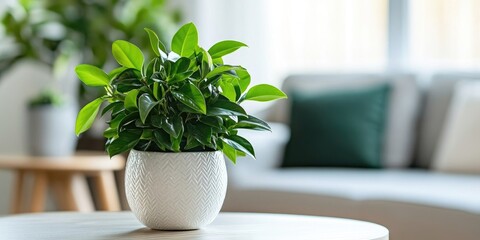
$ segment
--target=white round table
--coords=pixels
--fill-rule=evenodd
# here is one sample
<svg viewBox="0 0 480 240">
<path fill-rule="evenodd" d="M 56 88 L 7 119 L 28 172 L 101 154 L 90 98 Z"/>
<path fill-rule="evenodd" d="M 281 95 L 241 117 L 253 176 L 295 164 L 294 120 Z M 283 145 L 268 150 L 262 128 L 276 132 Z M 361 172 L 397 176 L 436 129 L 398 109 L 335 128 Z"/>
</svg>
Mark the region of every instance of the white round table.
<svg viewBox="0 0 480 240">
<path fill-rule="evenodd" d="M 149 239 L 210 240 L 224 240 L 228 239 L 243 240 L 263 240 L 267 239 L 284 240 L 302 240 L 306 239 L 337 240 L 388 240 L 389 232 L 385 227 L 367 222 L 346 219 L 322 217 L 276 214 L 246 213 L 220 213 L 213 223 L 199 230 L 185 231 L 161 231 L 151 230 L 140 224 L 130 212 L 116 212 L 74 213 L 62 212 L 60 213 L 24 214 L 0 218 L 0 233 L 1 239 L 15 240 L 48 239 L 80 239 L 84 240 L 97 239 L 136 239 L 145 240 Z"/>
</svg>

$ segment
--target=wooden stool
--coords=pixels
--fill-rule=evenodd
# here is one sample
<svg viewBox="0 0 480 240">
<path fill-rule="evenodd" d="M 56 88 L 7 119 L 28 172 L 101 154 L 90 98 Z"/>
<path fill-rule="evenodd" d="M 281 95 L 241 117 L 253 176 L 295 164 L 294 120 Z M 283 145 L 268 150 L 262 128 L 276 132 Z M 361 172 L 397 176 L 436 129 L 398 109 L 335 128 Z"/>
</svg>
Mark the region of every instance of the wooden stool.
<svg viewBox="0 0 480 240">
<path fill-rule="evenodd" d="M 44 212 L 46 194 L 48 187 L 52 190 L 59 208 L 64 211 L 80 211 L 85 212 L 94 211 L 93 203 L 85 176 L 92 176 L 94 181 L 94 186 L 97 192 L 100 210 L 111 211 L 120 211 L 120 205 L 119 198 L 113 171 L 123 169 L 125 165 L 125 159 L 121 156 L 116 156 L 111 159 L 104 153 L 98 152 L 78 152 L 75 156 L 57 157 L 17 156 L 0 156 L 0 169 L 10 169 L 16 171 L 16 178 L 14 183 L 11 206 L 11 213 L 20 213 L 24 212 L 23 207 L 25 199 L 25 179 L 28 175 L 33 177 L 33 188 L 29 208 L 26 212 Z"/>
</svg>

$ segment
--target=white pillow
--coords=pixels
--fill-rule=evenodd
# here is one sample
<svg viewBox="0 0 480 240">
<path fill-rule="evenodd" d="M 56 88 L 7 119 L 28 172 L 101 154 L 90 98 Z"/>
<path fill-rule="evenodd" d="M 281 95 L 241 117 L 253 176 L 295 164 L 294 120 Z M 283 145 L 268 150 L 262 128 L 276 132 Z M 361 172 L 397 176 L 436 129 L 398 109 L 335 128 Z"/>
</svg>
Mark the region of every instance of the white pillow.
<svg viewBox="0 0 480 240">
<path fill-rule="evenodd" d="M 449 109 L 442 133 L 434 155 L 433 167 L 435 170 L 444 171 L 468 173 L 480 173 L 480 81 L 470 80 L 461 80 L 455 84 L 453 97 Z"/>
</svg>

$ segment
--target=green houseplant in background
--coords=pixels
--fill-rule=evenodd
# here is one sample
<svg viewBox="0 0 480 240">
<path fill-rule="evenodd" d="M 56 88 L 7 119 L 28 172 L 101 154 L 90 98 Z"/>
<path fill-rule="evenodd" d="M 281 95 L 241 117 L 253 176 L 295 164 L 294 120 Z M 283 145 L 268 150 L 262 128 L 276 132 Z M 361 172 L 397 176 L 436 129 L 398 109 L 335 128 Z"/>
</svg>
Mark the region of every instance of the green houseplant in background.
<svg viewBox="0 0 480 240">
<path fill-rule="evenodd" d="M 6 8 L 0 14 L 1 25 L 0 30 L 0 44 L 4 47 L 0 48 L 0 77 L 19 62 L 21 66 L 24 59 L 32 60 L 50 70 L 52 81 L 38 91 L 47 92 L 56 92 L 64 100 L 62 105 L 46 103 L 37 108 L 28 107 L 28 114 L 35 118 L 42 110 L 46 111 L 45 115 L 58 114 L 57 118 L 62 118 L 64 114 L 61 110 L 70 112 L 74 119 L 78 109 L 76 105 L 78 100 L 82 103 L 104 94 L 103 89 L 91 88 L 78 82 L 72 68 L 80 62 L 89 62 L 98 67 L 108 68 L 116 63 L 111 56 L 111 50 L 105 47 L 116 39 L 123 39 L 145 44 L 138 46 L 142 49 L 149 49 L 148 36 L 141 34 L 145 26 L 151 28 L 165 36 L 171 36 L 174 32 L 181 17 L 180 12 L 167 6 L 168 2 L 164 0 L 109 0 L 101 1 L 79 0 L 21 0 L 5 3 Z M 49 126 L 43 127 L 39 122 L 33 126 L 38 127 L 38 131 L 29 133 L 29 140 L 36 139 L 56 139 L 58 149 L 66 139 L 57 139 L 46 130 Z M 73 126 L 69 126 L 64 131 L 69 132 L 76 142 L 73 131 Z M 44 93 L 39 93 L 34 99 L 45 97 Z M 66 154 L 59 148 L 59 152 L 53 155 Z M 38 153 L 36 149 L 31 149 L 31 153 Z M 41 136 L 33 135 L 42 132 Z M 86 136 L 91 138 L 96 136 Z"/>
<path fill-rule="evenodd" d="M 22 0 L 7 4 L 7 8 L 0 16 L 2 24 L 2 44 L 9 48 L 3 48 L 0 57 L 0 74 L 5 72 L 14 64 L 20 60 L 27 58 L 33 59 L 52 67 L 56 64 L 60 64 L 74 55 L 79 53 L 82 62 L 88 61 L 96 66 L 101 67 L 113 64 L 110 49 L 104 47 L 116 39 L 123 39 L 143 43 L 139 48 L 148 49 L 148 37 L 141 34 L 143 27 L 148 27 L 158 32 L 163 36 L 170 36 L 175 30 L 177 24 L 181 18 L 180 11 L 168 8 L 166 0 L 138 0 L 134 1 L 120 0 L 93 1 L 87 0 Z"/>
<path fill-rule="evenodd" d="M 179 29 L 171 41 L 171 51 L 168 51 L 152 30 L 146 29 L 153 51 L 153 57 L 146 61 L 141 50 L 131 43 L 121 40 L 115 41 L 112 46 L 112 54 L 121 66 L 108 73 L 92 65 L 81 64 L 75 69 L 78 76 L 86 85 L 106 88 L 107 94 L 90 102 L 80 110 L 76 123 L 76 133 L 80 134 L 88 129 L 99 112 L 103 102 L 109 103 L 100 113 L 110 115 L 109 126 L 103 134 L 107 139 L 106 148 L 110 156 L 131 150 L 128 159 L 126 171 L 126 187 L 127 199 L 132 210 L 140 221 L 150 228 L 175 230 L 199 228 L 211 222 L 218 213 L 223 202 L 226 189 L 226 172 L 223 154 L 235 163 L 237 156 L 255 155 L 252 145 L 244 138 L 238 135 L 238 129 L 270 130 L 268 124 L 257 118 L 247 114 L 240 104 L 245 100 L 268 101 L 287 97 L 284 93 L 273 86 L 261 84 L 250 87 L 250 75 L 244 67 L 224 64 L 222 57 L 246 45 L 240 42 L 228 40 L 217 43 L 208 50 L 199 47 L 197 29 L 193 23 L 188 23 Z"/>
</svg>

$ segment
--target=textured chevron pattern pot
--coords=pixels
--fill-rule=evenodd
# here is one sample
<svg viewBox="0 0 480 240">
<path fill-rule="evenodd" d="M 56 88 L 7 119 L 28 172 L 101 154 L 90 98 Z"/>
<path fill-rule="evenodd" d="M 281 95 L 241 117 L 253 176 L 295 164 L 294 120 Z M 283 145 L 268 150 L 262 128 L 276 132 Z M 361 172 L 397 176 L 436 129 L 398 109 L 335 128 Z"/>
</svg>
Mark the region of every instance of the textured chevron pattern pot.
<svg viewBox="0 0 480 240">
<path fill-rule="evenodd" d="M 227 173 L 222 151 L 202 152 L 187 152 L 177 153 L 145 152 L 133 150 L 129 154 L 126 168 L 125 183 L 127 200 L 131 209 L 140 222 L 151 229 L 166 230 L 187 230 L 200 228 L 212 222 L 219 213 L 225 197 L 227 185 Z"/>
</svg>

